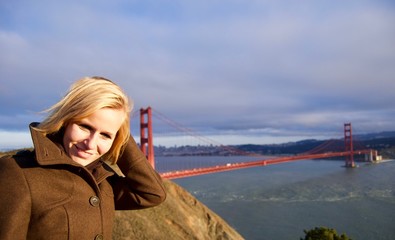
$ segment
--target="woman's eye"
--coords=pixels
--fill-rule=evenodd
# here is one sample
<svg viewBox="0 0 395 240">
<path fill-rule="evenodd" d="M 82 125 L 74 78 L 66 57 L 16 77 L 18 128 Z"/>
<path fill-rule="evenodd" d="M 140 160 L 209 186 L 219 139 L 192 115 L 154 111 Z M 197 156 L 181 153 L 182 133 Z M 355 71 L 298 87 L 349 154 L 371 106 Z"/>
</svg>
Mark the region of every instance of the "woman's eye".
<svg viewBox="0 0 395 240">
<path fill-rule="evenodd" d="M 112 138 L 109 134 L 103 133 L 101 134 L 104 138 L 108 139 L 112 139 Z"/>
<path fill-rule="evenodd" d="M 79 127 L 83 130 L 91 130 L 90 126 L 85 124 L 78 124 Z"/>
</svg>

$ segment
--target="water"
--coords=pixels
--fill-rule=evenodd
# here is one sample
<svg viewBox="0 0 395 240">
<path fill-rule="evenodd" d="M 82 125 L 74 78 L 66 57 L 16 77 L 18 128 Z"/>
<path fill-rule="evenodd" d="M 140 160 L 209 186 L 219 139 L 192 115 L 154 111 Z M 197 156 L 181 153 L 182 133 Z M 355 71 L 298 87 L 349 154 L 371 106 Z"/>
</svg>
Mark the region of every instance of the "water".
<svg viewBox="0 0 395 240">
<path fill-rule="evenodd" d="M 278 239 L 285 240 L 298 239 L 304 236 L 303 230 L 321 226 L 325 226 L 336 229 L 339 234 L 343 233 L 355 240 L 393 240 L 395 235 L 395 161 L 376 164 L 359 163 L 359 167 L 354 169 L 345 169 L 342 161 L 313 160 L 305 160 L 296 162 L 252 168 L 173 180 L 186 189 L 202 202 L 219 215 L 247 239 Z M 232 159 L 225 157 L 216 157 L 231 161 Z M 156 159 L 166 161 L 166 158 Z"/>
</svg>

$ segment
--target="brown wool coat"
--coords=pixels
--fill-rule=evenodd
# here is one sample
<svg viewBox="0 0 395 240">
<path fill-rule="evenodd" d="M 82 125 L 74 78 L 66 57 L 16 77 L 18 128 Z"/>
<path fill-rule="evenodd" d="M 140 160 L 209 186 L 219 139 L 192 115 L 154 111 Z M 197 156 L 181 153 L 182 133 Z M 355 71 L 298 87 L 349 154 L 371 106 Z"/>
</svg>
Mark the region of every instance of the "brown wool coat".
<svg viewBox="0 0 395 240">
<path fill-rule="evenodd" d="M 160 177 L 152 168 L 134 141 L 132 137 L 125 151 L 118 161 L 116 166 L 104 164 L 96 169 L 95 177 L 84 167 L 74 162 L 65 154 L 63 149 L 31 127 L 31 132 L 35 151 L 2 158 L 0 160 L 0 239 L 91 239 L 111 239 L 114 214 L 114 209 L 123 210 L 141 209 L 157 205 L 164 201 L 166 195 Z"/>
</svg>

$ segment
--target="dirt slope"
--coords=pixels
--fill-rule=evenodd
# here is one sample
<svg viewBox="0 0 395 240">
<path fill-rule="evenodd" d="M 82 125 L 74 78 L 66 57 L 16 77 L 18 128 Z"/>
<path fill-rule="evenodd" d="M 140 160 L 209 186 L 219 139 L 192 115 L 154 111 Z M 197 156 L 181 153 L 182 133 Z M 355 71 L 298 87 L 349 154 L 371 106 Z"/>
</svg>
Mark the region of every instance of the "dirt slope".
<svg viewBox="0 0 395 240">
<path fill-rule="evenodd" d="M 204 239 L 233 240 L 243 239 L 244 238 L 240 235 L 221 218 L 196 199 L 185 190 L 173 182 L 168 180 L 164 180 L 167 191 L 167 198 L 165 202 L 158 206 L 153 208 L 143 210 L 131 211 L 117 211 L 115 220 L 113 238 L 114 240 L 127 239 L 151 240 L 156 239 L 183 240 L 192 239 L 196 239 L 200 240 Z"/>
</svg>

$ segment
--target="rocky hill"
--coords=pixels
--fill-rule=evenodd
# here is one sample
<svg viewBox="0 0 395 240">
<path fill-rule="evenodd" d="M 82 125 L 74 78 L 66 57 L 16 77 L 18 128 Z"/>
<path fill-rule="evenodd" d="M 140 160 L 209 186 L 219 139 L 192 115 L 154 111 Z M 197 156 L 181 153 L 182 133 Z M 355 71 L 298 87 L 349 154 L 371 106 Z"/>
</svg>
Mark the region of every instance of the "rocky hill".
<svg viewBox="0 0 395 240">
<path fill-rule="evenodd" d="M 167 192 L 167 198 L 164 203 L 156 207 L 143 210 L 131 211 L 117 211 L 113 235 L 113 240 L 129 239 L 150 240 L 154 239 L 185 240 L 191 239 L 202 240 L 200 239 L 236 240 L 244 238 L 239 234 L 220 217 L 195 198 L 185 190 L 173 182 L 168 180 L 164 180 L 165 185 Z"/>
</svg>

